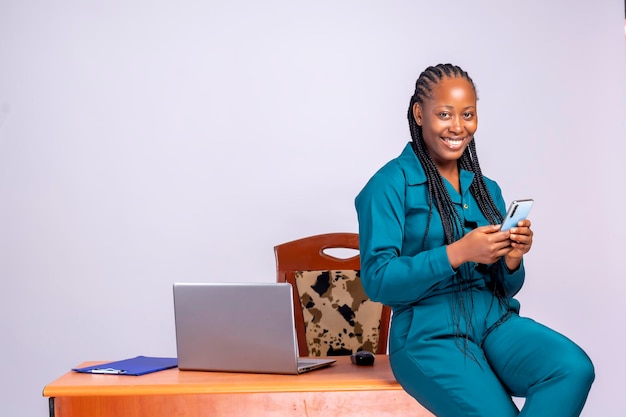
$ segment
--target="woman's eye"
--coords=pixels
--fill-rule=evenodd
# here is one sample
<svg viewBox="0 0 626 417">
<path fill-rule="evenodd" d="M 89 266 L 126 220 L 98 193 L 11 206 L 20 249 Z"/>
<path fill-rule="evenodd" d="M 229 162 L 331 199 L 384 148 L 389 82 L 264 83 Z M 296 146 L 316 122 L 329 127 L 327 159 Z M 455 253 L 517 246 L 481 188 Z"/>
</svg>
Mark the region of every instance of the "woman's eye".
<svg viewBox="0 0 626 417">
<path fill-rule="evenodd" d="M 463 114 L 464 118 L 469 119 L 471 119 L 474 115 L 475 114 L 471 112 L 467 112 Z"/>
<path fill-rule="evenodd" d="M 444 119 L 449 117 L 450 115 L 450 113 L 446 112 L 440 112 L 439 115 L 440 118 Z"/>
</svg>

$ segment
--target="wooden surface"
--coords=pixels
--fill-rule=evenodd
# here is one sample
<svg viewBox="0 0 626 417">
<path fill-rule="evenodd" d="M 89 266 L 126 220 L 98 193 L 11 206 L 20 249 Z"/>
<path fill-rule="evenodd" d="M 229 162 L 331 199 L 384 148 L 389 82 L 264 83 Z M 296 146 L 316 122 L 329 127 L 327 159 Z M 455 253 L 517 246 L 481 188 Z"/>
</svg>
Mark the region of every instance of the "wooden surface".
<svg viewBox="0 0 626 417">
<path fill-rule="evenodd" d="M 281 375 L 180 371 L 176 368 L 141 376 L 94 375 L 69 372 L 45 387 L 43 396 L 54 398 L 54 417 L 101 417 L 126 416 L 131 417 L 148 416 L 153 417 L 258 416 L 361 417 L 400 416 L 433 417 L 402 389 L 391 374 L 387 355 L 377 355 L 375 365 L 371 367 L 358 367 L 350 363 L 349 357 L 338 357 L 336 365 L 300 375 Z M 87 366 L 99 363 L 89 362 L 80 365 Z"/>
</svg>

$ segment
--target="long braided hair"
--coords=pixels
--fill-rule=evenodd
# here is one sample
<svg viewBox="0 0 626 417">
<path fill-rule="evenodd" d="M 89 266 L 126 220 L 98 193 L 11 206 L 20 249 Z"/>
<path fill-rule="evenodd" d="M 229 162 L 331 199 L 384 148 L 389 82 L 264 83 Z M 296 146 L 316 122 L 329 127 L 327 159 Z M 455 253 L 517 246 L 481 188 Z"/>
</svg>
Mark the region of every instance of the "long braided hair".
<svg viewBox="0 0 626 417">
<path fill-rule="evenodd" d="M 464 225 L 460 215 L 453 203 L 442 178 L 435 164 L 428 151 L 422 135 L 422 127 L 417 124 L 413 112 L 413 108 L 416 102 L 423 106 L 425 100 L 432 97 L 433 88 L 444 78 L 462 78 L 468 81 L 476 93 L 475 84 L 467 73 L 458 66 L 450 64 L 439 64 L 427 68 L 420 75 L 416 82 L 415 91 L 410 100 L 408 111 L 408 120 L 412 141 L 411 145 L 426 174 L 429 200 L 429 215 L 422 246 L 426 250 L 426 243 L 434 208 L 439 212 L 444 233 L 446 245 L 458 240 L 464 235 Z M 459 168 L 474 173 L 474 179 L 469 189 L 483 215 L 492 224 L 499 224 L 503 218 L 487 188 L 477 157 L 475 140 L 471 140 L 457 163 Z M 473 303 L 470 291 L 470 306 L 465 304 L 466 299 L 463 295 L 463 291 L 467 288 L 468 283 L 464 281 L 465 272 L 469 272 L 470 264 L 465 264 L 460 266 L 455 277 L 455 292 L 457 300 L 454 304 L 456 310 L 454 313 L 458 336 L 462 334 L 460 326 L 460 317 L 464 317 L 466 324 L 466 335 L 463 350 L 467 353 L 468 342 L 467 338 L 472 329 Z M 508 302 L 501 283 L 497 279 L 502 264 L 497 262 L 490 267 L 491 284 L 494 298 L 508 306 Z"/>
</svg>

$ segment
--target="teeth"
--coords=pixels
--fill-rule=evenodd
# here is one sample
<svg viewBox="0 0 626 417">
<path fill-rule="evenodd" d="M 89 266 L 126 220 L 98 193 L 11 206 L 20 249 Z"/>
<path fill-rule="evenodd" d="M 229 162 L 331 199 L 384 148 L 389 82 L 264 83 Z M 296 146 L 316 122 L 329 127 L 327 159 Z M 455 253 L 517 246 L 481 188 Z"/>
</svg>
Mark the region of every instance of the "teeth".
<svg viewBox="0 0 626 417">
<path fill-rule="evenodd" d="M 452 145 L 460 145 L 463 141 L 463 139 L 456 139 L 446 138 L 445 141 Z"/>
</svg>

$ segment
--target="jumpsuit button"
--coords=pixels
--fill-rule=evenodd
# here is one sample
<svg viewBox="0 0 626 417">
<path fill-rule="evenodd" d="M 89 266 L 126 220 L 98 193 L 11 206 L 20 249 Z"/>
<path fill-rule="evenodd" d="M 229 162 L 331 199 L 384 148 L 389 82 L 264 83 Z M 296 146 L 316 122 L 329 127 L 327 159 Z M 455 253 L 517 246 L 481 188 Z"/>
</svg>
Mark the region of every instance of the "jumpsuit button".
<svg viewBox="0 0 626 417">
<path fill-rule="evenodd" d="M 468 207 L 468 204 L 464 204 L 463 207 L 464 209 L 468 209 L 469 205 Z"/>
</svg>

